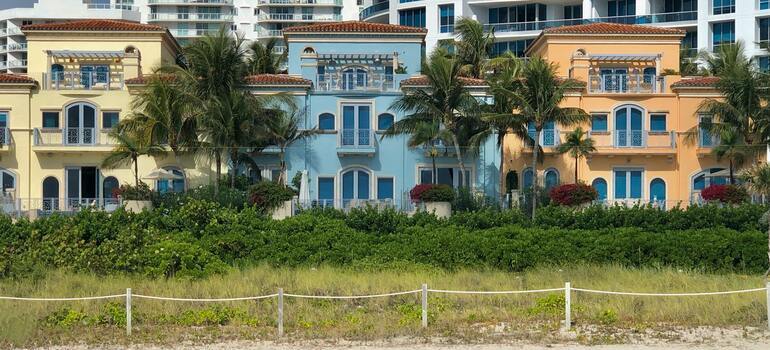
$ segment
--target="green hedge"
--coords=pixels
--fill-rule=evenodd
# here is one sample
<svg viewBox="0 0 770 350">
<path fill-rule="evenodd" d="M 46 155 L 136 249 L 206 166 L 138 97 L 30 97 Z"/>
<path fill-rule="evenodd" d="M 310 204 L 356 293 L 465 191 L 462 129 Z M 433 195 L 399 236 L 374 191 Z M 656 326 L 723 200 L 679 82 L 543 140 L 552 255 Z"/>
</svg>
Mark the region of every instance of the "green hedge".
<svg viewBox="0 0 770 350">
<path fill-rule="evenodd" d="M 767 267 L 767 237 L 758 221 L 765 209 L 755 205 L 730 208 L 707 207 L 665 212 L 654 209 L 591 208 L 583 212 L 550 207 L 541 211 L 536 222 L 531 222 L 517 211 L 487 211 L 458 213 L 449 220 L 440 220 L 426 213 L 410 217 L 394 211 L 356 210 L 347 215 L 332 209 L 313 210 L 283 221 L 272 221 L 255 209 L 235 210 L 206 201 L 190 200 L 179 208 L 132 214 L 121 211 L 110 214 L 86 211 L 71 217 L 54 216 L 30 222 L 23 220 L 15 222 L 0 216 L 0 277 L 25 277 L 54 267 L 101 274 L 124 273 L 155 276 L 196 278 L 223 272 L 232 266 L 266 263 L 283 266 L 350 265 L 378 266 L 401 262 L 423 264 L 449 269 L 477 267 L 516 271 L 540 264 L 607 263 L 633 266 L 654 266 L 667 265 L 711 271 L 764 272 Z"/>
</svg>

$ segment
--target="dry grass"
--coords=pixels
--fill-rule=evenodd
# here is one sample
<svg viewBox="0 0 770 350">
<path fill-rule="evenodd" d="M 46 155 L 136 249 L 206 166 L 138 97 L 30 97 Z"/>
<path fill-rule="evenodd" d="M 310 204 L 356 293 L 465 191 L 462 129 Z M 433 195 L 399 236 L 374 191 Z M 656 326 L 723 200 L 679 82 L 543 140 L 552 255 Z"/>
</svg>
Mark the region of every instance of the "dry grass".
<svg viewBox="0 0 770 350">
<path fill-rule="evenodd" d="M 282 286 L 287 293 L 337 295 L 369 294 L 419 289 L 421 283 L 428 283 L 431 288 L 469 290 L 518 290 L 562 287 L 565 281 L 571 281 L 573 286 L 594 289 L 643 292 L 684 292 L 744 289 L 765 286 L 763 277 L 730 274 L 712 275 L 669 269 L 632 269 L 610 266 L 583 266 L 567 268 L 542 267 L 521 273 L 508 273 L 489 271 L 448 271 L 419 268 L 406 268 L 382 271 L 353 271 L 335 268 L 279 269 L 262 266 L 196 281 L 147 279 L 115 276 L 106 277 L 55 272 L 35 281 L 0 281 L 0 295 L 53 297 L 121 294 L 130 286 L 135 294 L 197 298 L 237 297 L 270 294 Z M 437 336 L 476 341 L 495 334 L 538 340 L 556 335 L 564 312 L 560 293 L 504 296 L 452 296 L 432 294 L 429 300 L 430 328 L 420 330 L 419 294 L 367 300 L 342 301 L 285 299 L 286 334 L 292 339 L 337 338 L 366 340 L 405 336 Z M 573 320 L 574 324 L 639 330 L 652 328 L 710 326 L 762 326 L 766 323 L 765 294 L 761 293 L 700 297 L 662 298 L 573 294 Z M 143 300 L 134 299 L 134 342 L 173 343 L 183 340 L 202 342 L 242 339 L 275 339 L 276 300 L 232 302 L 218 304 Z M 78 343 L 128 343 L 121 325 L 95 324 L 97 318 L 109 316 L 105 301 L 73 302 L 34 302 L 0 301 L 0 347 Z"/>
</svg>

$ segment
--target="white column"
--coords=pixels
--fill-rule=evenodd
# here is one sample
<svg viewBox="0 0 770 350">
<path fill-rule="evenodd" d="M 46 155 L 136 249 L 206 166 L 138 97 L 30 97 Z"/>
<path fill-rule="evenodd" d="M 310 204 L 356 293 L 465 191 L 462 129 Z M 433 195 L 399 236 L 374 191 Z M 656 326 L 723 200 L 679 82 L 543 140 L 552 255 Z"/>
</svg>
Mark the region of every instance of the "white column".
<svg viewBox="0 0 770 350">
<path fill-rule="evenodd" d="M 711 40 L 711 29 L 708 22 L 708 18 L 710 17 L 710 0 L 698 0 L 698 8 L 697 41 L 699 50 L 706 49 L 710 50 Z"/>
<path fill-rule="evenodd" d="M 636 15 L 644 15 L 651 14 L 651 7 L 650 0 L 636 0 L 636 10 L 635 8 Z"/>
<path fill-rule="evenodd" d="M 593 0 L 583 0 L 583 18 L 592 18 L 599 17 L 594 8 Z"/>
</svg>

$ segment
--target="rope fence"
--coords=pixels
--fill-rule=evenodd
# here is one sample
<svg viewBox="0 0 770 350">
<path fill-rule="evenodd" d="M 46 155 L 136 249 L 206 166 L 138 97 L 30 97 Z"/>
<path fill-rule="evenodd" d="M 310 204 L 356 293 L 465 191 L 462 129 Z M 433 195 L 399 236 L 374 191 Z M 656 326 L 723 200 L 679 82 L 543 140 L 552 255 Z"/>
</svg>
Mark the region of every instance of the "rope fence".
<svg viewBox="0 0 770 350">
<path fill-rule="evenodd" d="M 531 290 L 493 291 L 480 291 L 429 289 L 427 284 L 422 284 L 420 289 L 388 293 L 365 295 L 336 296 L 330 295 L 309 295 L 284 293 L 283 289 L 279 288 L 277 293 L 258 296 L 223 298 L 181 298 L 133 294 L 131 288 L 126 288 L 126 293 L 122 294 L 99 296 L 50 298 L 28 297 L 0 296 L 0 300 L 21 301 L 49 301 L 53 302 L 70 301 L 87 301 L 108 299 L 125 298 L 126 316 L 126 334 L 130 336 L 132 328 L 132 299 L 142 299 L 181 302 L 228 302 L 262 300 L 277 298 L 277 331 L 279 338 L 284 335 L 284 298 L 309 299 L 346 300 L 380 298 L 416 294 L 420 293 L 421 301 L 421 328 L 428 328 L 428 293 L 463 295 L 505 295 L 528 294 L 555 292 L 564 292 L 565 299 L 564 322 L 564 329 L 571 330 L 571 308 L 573 291 L 590 294 L 650 297 L 685 297 L 714 296 L 751 293 L 765 291 L 767 304 L 768 328 L 770 330 L 770 282 L 763 288 L 757 288 L 740 290 L 705 292 L 661 293 L 609 291 L 580 288 L 573 288 L 569 282 L 565 282 L 564 287 Z"/>
</svg>

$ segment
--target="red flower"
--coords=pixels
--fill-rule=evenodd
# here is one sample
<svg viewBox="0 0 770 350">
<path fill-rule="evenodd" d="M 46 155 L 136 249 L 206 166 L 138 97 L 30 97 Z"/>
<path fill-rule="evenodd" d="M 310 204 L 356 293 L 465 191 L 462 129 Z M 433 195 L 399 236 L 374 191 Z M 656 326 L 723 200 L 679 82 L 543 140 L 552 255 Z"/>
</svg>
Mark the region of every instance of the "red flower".
<svg viewBox="0 0 770 350">
<path fill-rule="evenodd" d="M 598 197 L 597 191 L 591 186 L 581 183 L 576 184 L 567 184 L 555 187 L 550 190 L 549 195 L 552 202 L 559 205 L 569 206 L 578 205 L 590 202 L 594 200 Z"/>
<path fill-rule="evenodd" d="M 733 204 L 745 202 L 748 198 L 748 193 L 744 188 L 734 185 L 711 185 L 701 191 L 701 196 L 704 200 L 711 201 L 718 201 L 722 203 L 728 203 Z"/>
</svg>

